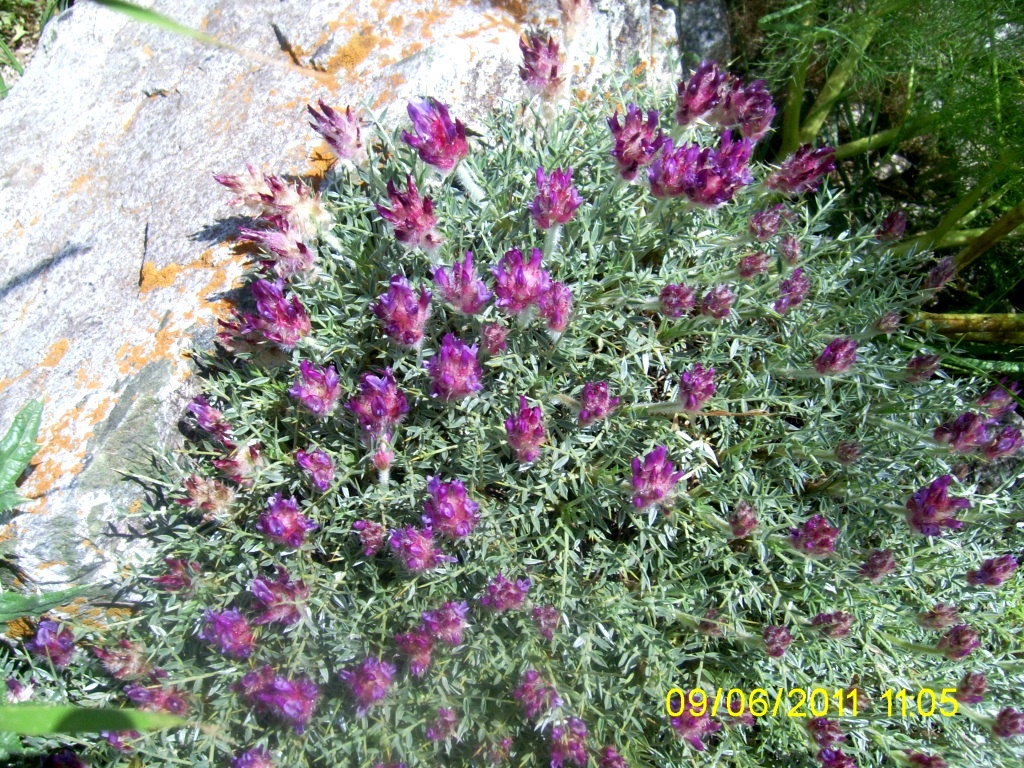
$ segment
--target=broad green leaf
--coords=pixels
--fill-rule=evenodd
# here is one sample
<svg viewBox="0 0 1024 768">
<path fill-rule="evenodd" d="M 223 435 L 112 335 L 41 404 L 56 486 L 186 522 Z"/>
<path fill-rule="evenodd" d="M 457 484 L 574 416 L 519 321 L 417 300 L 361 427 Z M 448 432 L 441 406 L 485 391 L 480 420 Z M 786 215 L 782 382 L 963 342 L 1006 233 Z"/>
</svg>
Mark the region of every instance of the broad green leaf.
<svg viewBox="0 0 1024 768">
<path fill-rule="evenodd" d="M 40 426 L 43 406 L 42 401 L 31 401 L 15 417 L 11 426 L 0 442 L 0 511 L 7 511 L 23 501 L 15 490 L 15 484 L 37 451 L 36 437 Z"/>
<path fill-rule="evenodd" d="M 75 587 L 68 589 L 37 596 L 25 595 L 8 592 L 0 595 L 0 623 L 12 621 L 22 617 L 40 615 L 52 609 L 66 604 L 86 590 L 86 587 Z"/>
<path fill-rule="evenodd" d="M 123 731 L 127 730 L 148 731 L 184 727 L 189 721 L 169 714 L 126 709 L 106 708 L 87 708 L 72 706 L 52 706 L 29 704 L 19 704 L 8 706 L 0 706 L 0 730 L 28 736 L 39 736 L 53 734 L 97 733 L 101 731 Z"/>
</svg>

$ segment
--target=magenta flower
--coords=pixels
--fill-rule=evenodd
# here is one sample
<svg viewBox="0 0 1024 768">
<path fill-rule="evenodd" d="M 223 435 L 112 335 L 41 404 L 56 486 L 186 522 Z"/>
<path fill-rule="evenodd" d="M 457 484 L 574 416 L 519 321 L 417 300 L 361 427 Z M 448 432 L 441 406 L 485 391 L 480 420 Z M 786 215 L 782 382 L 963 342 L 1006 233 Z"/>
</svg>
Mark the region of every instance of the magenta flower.
<svg viewBox="0 0 1024 768">
<path fill-rule="evenodd" d="M 464 398 L 482 389 L 482 370 L 477 360 L 477 345 L 469 346 L 457 339 L 451 334 L 446 334 L 437 354 L 428 361 L 425 365 L 432 381 L 431 388 L 431 396 L 446 402 Z"/>
<path fill-rule="evenodd" d="M 955 273 L 955 264 L 952 256 L 947 256 L 940 260 L 936 264 L 926 277 L 924 284 L 924 289 L 938 291 L 951 279 Z"/>
<path fill-rule="evenodd" d="M 894 572 L 897 566 L 895 558 L 891 550 L 887 549 L 875 549 L 869 555 L 858 571 L 860 576 L 869 580 L 877 583 L 885 576 Z"/>
<path fill-rule="evenodd" d="M 385 542 L 386 532 L 385 528 L 376 522 L 365 520 L 358 520 L 352 524 L 353 530 L 357 532 L 360 538 L 360 543 L 364 550 L 364 554 L 368 557 L 372 557 L 383 549 Z"/>
<path fill-rule="evenodd" d="M 148 674 L 152 671 L 150 665 L 145 661 L 144 651 L 142 647 L 125 639 L 120 639 L 116 650 L 108 650 L 97 647 L 93 647 L 93 653 L 100 661 L 104 668 L 115 680 L 131 680 L 139 678 Z"/>
<path fill-rule="evenodd" d="M 1009 707 L 1000 710 L 992 726 L 993 734 L 1001 738 L 1010 738 L 1014 736 L 1024 735 L 1024 713 Z"/>
<path fill-rule="evenodd" d="M 713 120 L 723 127 L 737 126 L 744 137 L 754 142 L 759 141 L 768 131 L 776 112 L 771 95 L 767 90 L 765 80 L 757 80 L 744 86 L 739 79 L 735 79 L 726 91 L 720 103 L 712 116 Z"/>
<path fill-rule="evenodd" d="M 786 652 L 794 640 L 788 629 L 784 626 L 776 626 L 772 625 L 764 628 L 762 635 L 763 640 L 765 644 L 767 654 L 772 658 L 781 658 Z"/>
<path fill-rule="evenodd" d="M 421 197 L 411 175 L 407 174 L 406 179 L 407 189 L 404 193 L 399 191 L 393 180 L 388 180 L 387 191 L 391 205 L 390 209 L 378 203 L 376 207 L 378 212 L 393 228 L 396 240 L 409 248 L 419 247 L 428 251 L 437 247 L 444 240 L 435 228 L 436 220 L 433 214 L 433 203 L 429 197 Z"/>
<path fill-rule="evenodd" d="M 1006 426 L 1001 429 L 982 449 L 984 455 L 991 460 L 1014 454 L 1024 445 L 1024 438 L 1018 428 L 1010 426 Z"/>
<path fill-rule="evenodd" d="M 349 687 L 357 706 L 357 715 L 362 718 L 372 706 L 385 698 L 393 681 L 396 670 L 394 666 L 369 656 L 352 669 L 342 671 L 339 676 Z"/>
<path fill-rule="evenodd" d="M 563 224 L 569 221 L 583 201 L 572 184 L 572 169 L 555 169 L 550 176 L 546 176 L 543 167 L 538 167 L 536 173 L 538 192 L 530 207 L 535 222 L 541 229 L 547 229 L 557 224 Z"/>
<path fill-rule="evenodd" d="M 250 488 L 253 484 L 253 478 L 256 468 L 263 465 L 262 446 L 257 442 L 251 442 L 237 448 L 225 458 L 219 459 L 213 459 L 211 463 L 227 477 L 243 488 Z"/>
<path fill-rule="evenodd" d="M 420 573 L 436 567 L 448 562 L 454 562 L 456 558 L 445 555 L 436 549 L 431 529 L 418 529 L 412 526 L 409 526 L 392 531 L 389 543 L 395 555 L 410 573 Z"/>
<path fill-rule="evenodd" d="M 221 411 L 211 406 L 205 396 L 197 395 L 189 405 L 188 409 L 195 417 L 200 428 L 209 433 L 229 450 L 235 447 L 232 441 L 232 427 Z"/>
<path fill-rule="evenodd" d="M 835 746 L 841 742 L 846 740 L 846 736 L 843 732 L 838 722 L 824 717 L 815 717 L 808 720 L 806 726 L 810 736 L 817 746 L 824 748 Z"/>
<path fill-rule="evenodd" d="M 899 312 L 892 311 L 883 315 L 876 320 L 873 327 L 878 333 L 887 334 L 891 334 L 898 330 L 902 321 L 902 318 Z"/>
<path fill-rule="evenodd" d="M 739 188 L 750 183 L 752 178 L 748 165 L 753 146 L 750 140 L 742 139 L 737 142 L 733 142 L 731 132 L 727 131 L 723 135 L 718 148 L 701 150 L 695 163 L 683 177 L 683 191 L 691 203 L 705 207 L 714 207 L 730 201 Z"/>
<path fill-rule="evenodd" d="M 636 104 L 629 103 L 622 127 L 619 123 L 617 110 L 607 121 L 614 140 L 614 147 L 610 153 L 616 162 L 621 177 L 629 182 L 635 178 L 640 168 L 647 166 L 653 159 L 655 154 L 665 140 L 665 136 L 659 130 L 659 113 L 655 110 L 648 110 L 645 121 L 642 113 Z"/>
<path fill-rule="evenodd" d="M 521 78 L 529 88 L 548 97 L 555 95 L 562 81 L 560 70 L 562 65 L 558 44 L 549 34 L 520 37 L 519 47 L 523 57 L 523 65 L 519 70 Z"/>
<path fill-rule="evenodd" d="M 700 314 L 718 319 L 724 319 L 728 316 L 735 301 L 736 297 L 728 285 L 723 284 L 716 287 L 705 295 L 700 304 Z"/>
<path fill-rule="evenodd" d="M 949 629 L 940 640 L 937 647 L 949 660 L 957 660 L 965 657 L 980 646 L 979 634 L 968 624 L 959 624 Z"/>
<path fill-rule="evenodd" d="M 271 269 L 277 277 L 286 280 L 296 275 L 310 273 L 316 264 L 316 254 L 306 243 L 304 239 L 308 234 L 295 226 L 284 216 L 273 216 L 263 219 L 268 226 L 260 229 L 239 227 L 239 240 L 253 242 L 266 252 L 259 257 L 262 266 L 267 269 Z"/>
<path fill-rule="evenodd" d="M 893 242 L 899 240 L 904 234 L 907 224 L 906 216 L 901 212 L 897 210 L 891 212 L 884 218 L 875 234 L 875 239 L 880 242 Z"/>
<path fill-rule="evenodd" d="M 861 446 L 855 442 L 846 441 L 835 444 L 834 453 L 837 461 L 844 466 L 848 466 L 853 464 L 860 458 L 862 451 Z"/>
<path fill-rule="evenodd" d="M 183 506 L 193 508 L 203 512 L 203 520 L 207 522 L 219 521 L 227 517 L 235 496 L 235 491 L 216 479 L 207 479 L 194 474 L 183 481 L 187 498 L 176 499 Z"/>
<path fill-rule="evenodd" d="M 922 627 L 933 629 L 944 629 L 962 623 L 955 605 L 943 603 L 937 603 L 933 609 L 918 615 L 917 622 Z"/>
<path fill-rule="evenodd" d="M 584 428 L 596 422 L 606 419 L 618 406 L 620 401 L 619 397 L 609 397 L 608 382 L 588 383 L 584 385 L 580 398 L 579 426 Z"/>
<path fill-rule="evenodd" d="M 785 210 L 783 204 L 776 204 L 770 208 L 756 212 L 751 216 L 748 226 L 751 237 L 760 242 L 765 242 L 778 233 Z"/>
<path fill-rule="evenodd" d="M 479 521 L 479 504 L 468 497 L 463 482 L 457 479 L 450 482 L 442 482 L 436 477 L 429 477 L 427 484 L 428 497 L 424 504 L 423 522 L 427 527 L 431 527 L 447 538 L 454 540 L 468 536 Z"/>
<path fill-rule="evenodd" d="M 275 768 L 270 753 L 263 749 L 259 748 L 252 748 L 240 754 L 231 761 L 230 768 Z"/>
<path fill-rule="evenodd" d="M 334 464 L 330 456 L 324 451 L 320 449 L 314 449 L 310 445 L 310 451 L 305 451 L 301 449 L 296 452 L 296 462 L 307 474 L 318 491 L 322 493 L 327 491 L 333 481 L 335 470 Z"/>
<path fill-rule="evenodd" d="M 850 634 L 854 618 L 851 614 L 842 611 L 831 613 L 823 613 L 819 614 L 812 619 L 811 625 L 816 628 L 824 635 L 832 639 L 842 639 Z"/>
<path fill-rule="evenodd" d="M 350 106 L 342 113 L 333 109 L 320 98 L 319 105 L 321 112 L 317 112 L 312 105 L 306 106 L 313 121 L 309 125 L 322 136 L 337 156 L 343 160 L 351 160 L 357 162 L 364 158 L 366 153 L 362 140 L 360 122 Z"/>
<path fill-rule="evenodd" d="M 554 632 L 558 627 L 562 615 L 560 611 L 551 605 L 544 605 L 533 608 L 531 612 L 531 616 L 540 634 L 548 641 L 552 641 Z"/>
<path fill-rule="evenodd" d="M 948 443 L 951 450 L 960 453 L 970 453 L 985 445 L 989 440 L 987 429 L 990 422 L 984 417 L 972 412 L 966 412 L 952 422 L 947 422 L 942 424 L 934 430 L 933 436 L 936 441 L 942 443 Z"/>
<path fill-rule="evenodd" d="M 598 759 L 598 768 L 629 768 L 625 760 L 614 747 L 609 745 L 603 748 L 599 754 Z"/>
<path fill-rule="evenodd" d="M 267 714 L 292 726 L 295 734 L 302 734 L 318 702 L 319 692 L 317 685 L 304 676 L 293 680 L 276 673 L 272 667 L 266 666 L 248 673 L 233 688 L 240 694 L 245 702 L 259 714 Z"/>
<path fill-rule="evenodd" d="M 193 586 L 193 578 L 201 572 L 199 563 L 187 561 L 183 559 L 166 558 L 164 561 L 169 572 L 153 579 L 153 584 L 169 592 L 175 593 L 191 591 Z"/>
<path fill-rule="evenodd" d="M 966 576 L 969 585 L 976 586 L 980 585 L 994 587 L 998 586 L 1011 577 L 1018 567 L 1017 561 L 1010 553 L 994 558 L 985 560 L 978 570 L 968 572 Z"/>
<path fill-rule="evenodd" d="M 505 253 L 498 265 L 490 267 L 496 281 L 495 292 L 495 305 L 509 314 L 519 314 L 531 306 L 537 305 L 542 295 L 551 288 L 552 283 L 549 273 L 541 267 L 542 252 L 534 247 L 531 252 L 531 258 L 528 263 L 524 262 L 522 253 L 516 248 Z"/>
<path fill-rule="evenodd" d="M 269 281 L 258 279 L 250 285 L 250 291 L 256 302 L 257 314 L 243 313 L 240 319 L 239 333 L 243 335 L 255 333 L 286 350 L 290 350 L 311 331 L 310 321 L 299 298 L 293 294 L 286 297 L 284 293 L 285 284 L 282 280 Z"/>
<path fill-rule="evenodd" d="M 822 556 L 834 551 L 834 545 L 839 533 L 838 529 L 832 527 L 822 515 L 814 515 L 799 528 L 790 529 L 789 543 L 798 551 L 811 556 Z"/>
<path fill-rule="evenodd" d="M 548 291 L 541 295 L 538 302 L 539 313 L 546 321 L 547 328 L 554 333 L 561 333 L 566 329 L 573 305 L 573 298 L 570 289 L 560 282 L 555 282 Z"/>
<path fill-rule="evenodd" d="M 484 347 L 488 354 L 493 356 L 507 349 L 507 341 L 508 329 L 496 323 L 490 323 L 483 326 L 481 330 L 481 336 Z"/>
<path fill-rule="evenodd" d="M 729 521 L 730 528 L 733 536 L 738 539 L 745 539 L 755 530 L 758 524 L 756 512 L 753 507 L 744 501 L 740 501 L 737 505 Z"/>
<path fill-rule="evenodd" d="M 988 687 L 984 674 L 971 672 L 966 674 L 959 682 L 954 696 L 958 701 L 968 704 L 977 704 L 982 702 Z"/>
<path fill-rule="evenodd" d="M 41 763 L 41 768 L 89 768 L 88 764 L 84 761 L 73 751 L 69 749 L 63 749 L 57 752 L 49 754 Z"/>
<path fill-rule="evenodd" d="M 585 724 L 580 718 L 570 717 L 564 724 L 553 727 L 551 735 L 552 747 L 550 764 L 552 768 L 561 768 L 567 762 L 581 767 L 587 764 L 587 749 L 586 745 L 587 731 Z"/>
<path fill-rule="evenodd" d="M 75 637 L 71 630 L 62 627 L 54 620 L 44 620 L 39 622 L 33 639 L 25 643 L 25 648 L 34 656 L 43 661 L 47 661 L 52 664 L 55 669 L 62 670 L 67 666 L 75 652 Z"/>
<path fill-rule="evenodd" d="M 694 714 L 690 705 L 687 693 L 684 693 L 681 705 L 682 711 L 680 715 L 670 717 L 670 723 L 679 736 L 697 751 L 703 752 L 706 748 L 701 738 L 720 730 L 722 724 L 711 721 L 708 708 L 699 716 Z"/>
<path fill-rule="evenodd" d="M 437 711 L 437 718 L 427 727 L 426 734 L 428 740 L 438 742 L 454 736 L 458 724 L 458 720 L 454 710 L 446 708 L 439 707 Z"/>
<path fill-rule="evenodd" d="M 310 590 L 302 580 L 292 581 L 286 569 L 281 566 L 276 566 L 276 577 L 272 580 L 263 576 L 255 578 L 249 588 L 262 611 L 253 623 L 260 625 L 274 623 L 289 626 L 298 622 L 301 618 L 304 601 L 309 597 Z"/>
<path fill-rule="evenodd" d="M 508 580 L 499 572 L 486 587 L 486 594 L 480 598 L 480 604 L 496 613 L 500 613 L 520 608 L 531 586 L 531 581 L 527 579 L 518 580 L 513 583 Z"/>
<path fill-rule="evenodd" d="M 326 417 L 334 408 L 340 395 L 340 390 L 338 373 L 333 365 L 323 367 L 314 365 L 303 359 L 300 363 L 300 375 L 289 391 L 290 396 L 298 401 L 308 410 L 315 415 L 321 417 Z"/>
<path fill-rule="evenodd" d="M 397 387 L 391 367 L 383 370 L 383 378 L 366 373 L 361 378 L 359 395 L 350 399 L 346 406 L 356 417 L 366 442 L 385 437 L 395 425 L 401 421 L 409 409 L 404 392 Z"/>
<path fill-rule="evenodd" d="M 926 755 L 920 752 L 912 751 L 907 753 L 907 758 L 910 765 L 914 768 L 948 768 L 948 763 L 941 757 L 937 755 Z"/>
<path fill-rule="evenodd" d="M 312 234 L 318 226 L 325 224 L 330 218 L 317 194 L 312 194 L 304 184 L 286 181 L 276 176 L 258 173 L 251 165 L 246 165 L 246 175 L 231 175 L 215 174 L 214 179 L 239 195 L 229 203 L 235 205 L 244 204 L 256 208 L 263 217 L 283 217 L 288 219 L 290 224 L 308 234 Z"/>
<path fill-rule="evenodd" d="M 188 701 L 184 692 L 175 686 L 163 687 L 145 687 L 135 683 L 125 686 L 124 692 L 128 699 L 138 706 L 142 711 L 161 712 L 184 717 L 188 709 Z"/>
<path fill-rule="evenodd" d="M 940 367 L 941 361 L 941 357 L 937 355 L 922 355 L 915 357 L 908 361 L 905 372 L 905 379 L 910 383 L 921 383 L 929 380 Z"/>
<path fill-rule="evenodd" d="M 667 457 L 667 447 L 657 446 L 641 460 L 638 456 L 632 460 L 632 484 L 634 491 L 633 504 L 637 509 L 644 510 L 656 505 L 668 510 L 674 502 L 674 488 L 685 473 L 681 471 L 675 471 L 674 465 Z"/>
<path fill-rule="evenodd" d="M 857 768 L 857 764 L 853 759 L 846 755 L 839 749 L 826 748 L 819 751 L 817 758 L 821 764 L 823 768 Z"/>
<path fill-rule="evenodd" d="M 710 608 L 705 614 L 703 619 L 698 622 L 697 631 L 701 634 L 710 637 L 724 637 L 724 632 L 719 618 L 719 611 L 714 608 Z"/>
<path fill-rule="evenodd" d="M 668 284 L 661 290 L 659 298 L 659 306 L 662 313 L 669 317 L 680 317 L 690 312 L 695 307 L 695 290 L 682 284 Z"/>
<path fill-rule="evenodd" d="M 912 529 L 926 536 L 940 536 L 942 527 L 958 530 L 963 526 L 963 522 L 952 517 L 959 510 L 966 510 L 971 506 L 966 498 L 947 498 L 948 485 L 952 482 L 952 476 L 947 474 L 938 478 L 929 485 L 918 490 L 907 500 L 906 507 L 908 511 L 907 520 Z"/>
<path fill-rule="evenodd" d="M 703 60 L 687 83 L 679 82 L 677 88 L 677 105 L 675 118 L 678 125 L 685 126 L 706 115 L 720 103 L 724 86 L 727 78 L 727 73 L 721 72 L 715 62 Z"/>
<path fill-rule="evenodd" d="M 778 247 L 781 255 L 790 266 L 795 266 L 798 262 L 802 253 L 800 242 L 795 236 L 787 234 L 782 237 Z"/>
<path fill-rule="evenodd" d="M 695 184 L 697 168 L 702 161 L 702 150 L 698 145 L 690 143 L 676 148 L 671 138 L 666 138 L 660 149 L 648 167 L 647 175 L 652 194 L 657 198 L 678 197 Z M 707 160 L 708 155 L 704 152 L 703 159 Z"/>
<path fill-rule="evenodd" d="M 763 274 L 769 272 L 770 260 L 767 254 L 763 250 L 741 257 L 737 265 L 737 272 L 740 277 L 744 279 L 749 279 L 759 274 Z"/>
<path fill-rule="evenodd" d="M 780 168 L 768 176 L 765 181 L 766 186 L 788 195 L 795 195 L 816 191 L 820 186 L 825 175 L 835 170 L 834 157 L 835 150 L 830 147 L 813 149 L 810 144 L 805 144 L 783 162 Z"/>
<path fill-rule="evenodd" d="M 840 337 L 829 343 L 813 364 L 819 374 L 824 375 L 841 373 L 847 371 L 857 359 L 856 350 L 856 341 L 849 337 Z"/>
<path fill-rule="evenodd" d="M 525 396 L 519 396 L 519 412 L 511 416 L 504 422 L 509 443 L 516 453 L 518 461 L 523 464 L 528 464 L 534 462 L 540 454 L 540 445 L 546 440 L 546 433 L 543 422 L 543 416 L 540 406 L 529 407 Z"/>
<path fill-rule="evenodd" d="M 681 375 L 679 394 L 680 401 L 687 412 L 695 413 L 701 410 L 706 403 L 714 394 L 716 389 L 714 381 L 715 369 L 711 368 L 705 369 L 700 363 L 696 363 L 692 368 Z"/>
<path fill-rule="evenodd" d="M 202 640 L 218 647 L 220 653 L 235 659 L 244 659 L 250 656 L 255 646 L 255 639 L 248 621 L 236 608 L 221 612 L 207 610 L 204 615 L 204 625 L 198 636 Z"/>
<path fill-rule="evenodd" d="M 467 250 L 463 262 L 456 261 L 451 267 L 437 267 L 432 274 L 441 297 L 463 315 L 478 315 L 493 295 L 476 275 L 473 264 L 472 252 Z"/>
<path fill-rule="evenodd" d="M 278 492 L 272 496 L 265 511 L 260 514 L 255 527 L 258 532 L 263 534 L 272 541 L 281 545 L 293 548 L 301 546 L 305 540 L 306 533 L 315 529 L 319 526 L 314 522 L 300 513 L 298 503 L 294 497 L 285 500 L 282 493 Z"/>
<path fill-rule="evenodd" d="M 425 326 L 430 314 L 430 304 L 431 294 L 420 286 L 418 299 L 414 294 L 413 290 L 405 276 L 392 275 L 387 293 L 379 295 L 371 310 L 382 322 L 385 335 L 392 341 L 400 346 L 416 349 L 422 344 Z"/>
<path fill-rule="evenodd" d="M 803 302 L 810 288 L 810 284 L 802 268 L 796 268 L 790 276 L 780 282 L 780 297 L 775 301 L 773 306 L 774 310 L 780 314 L 786 314 L 789 310 Z"/>
<path fill-rule="evenodd" d="M 433 647 L 433 639 L 422 626 L 410 632 L 397 634 L 395 640 L 399 650 L 407 657 L 410 673 L 415 677 L 421 677 L 430 666 Z"/>
<path fill-rule="evenodd" d="M 401 139 L 418 151 L 421 160 L 443 172 L 449 172 L 468 152 L 465 129 L 461 121 L 452 122 L 447 106 L 431 98 L 425 101 L 415 101 L 408 104 L 407 111 L 412 122 L 415 135 L 403 131 Z"/>
<path fill-rule="evenodd" d="M 563 703 L 553 686 L 542 679 L 537 671 L 529 668 L 521 677 L 520 684 L 513 694 L 514 698 L 519 700 L 527 717 L 533 719 L 539 715 L 543 715 L 556 708 L 561 707 Z"/>
<path fill-rule="evenodd" d="M 987 411 L 989 416 L 998 418 L 1015 410 L 1017 406 L 1014 396 L 1020 392 L 1020 385 L 1017 381 L 1007 385 L 1007 379 L 1003 378 L 998 385 L 991 388 L 978 399 L 975 404 Z"/>
<path fill-rule="evenodd" d="M 458 647 L 462 642 L 464 632 L 468 625 L 466 619 L 469 608 L 467 601 L 460 602 L 447 602 L 440 608 L 422 612 L 423 626 L 429 631 L 430 636 L 438 639 L 452 647 Z"/>
</svg>

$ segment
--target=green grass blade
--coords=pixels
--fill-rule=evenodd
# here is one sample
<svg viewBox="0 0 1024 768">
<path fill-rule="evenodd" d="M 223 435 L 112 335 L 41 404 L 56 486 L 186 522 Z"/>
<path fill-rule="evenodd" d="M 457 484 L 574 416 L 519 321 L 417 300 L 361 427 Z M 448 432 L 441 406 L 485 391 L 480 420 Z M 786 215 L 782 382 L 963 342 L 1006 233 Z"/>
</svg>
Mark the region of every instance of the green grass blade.
<svg viewBox="0 0 1024 768">
<path fill-rule="evenodd" d="M 52 734 L 75 734 L 130 730 L 149 731 L 183 727 L 189 723 L 185 719 L 165 713 L 146 712 L 130 709 L 102 708 L 86 708 L 71 706 L 52 706 L 29 704 L 0 706 L 0 730 L 27 736 L 40 736 Z"/>
<path fill-rule="evenodd" d="M 4 64 L 14 69 L 18 75 L 23 75 L 24 69 L 20 63 L 4 40 L 0 39 L 0 64 Z"/>
<path fill-rule="evenodd" d="M 16 493 L 15 484 L 37 451 L 36 437 L 40 426 L 43 406 L 42 401 L 31 401 L 15 417 L 11 426 L 0 442 L 0 511 L 7 511 L 23 501 Z"/>
<path fill-rule="evenodd" d="M 0 624 L 28 616 L 38 616 L 50 610 L 65 605 L 85 591 L 86 587 L 75 587 L 68 589 L 37 596 L 25 595 L 9 592 L 0 595 Z"/>
</svg>

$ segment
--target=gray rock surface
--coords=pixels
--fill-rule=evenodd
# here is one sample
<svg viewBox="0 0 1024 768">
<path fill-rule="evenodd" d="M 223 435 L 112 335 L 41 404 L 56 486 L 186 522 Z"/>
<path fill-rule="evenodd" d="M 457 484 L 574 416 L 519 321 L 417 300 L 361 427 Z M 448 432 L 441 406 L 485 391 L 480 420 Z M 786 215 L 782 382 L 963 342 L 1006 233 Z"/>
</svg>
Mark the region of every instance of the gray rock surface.
<svg viewBox="0 0 1024 768">
<path fill-rule="evenodd" d="M 680 48 L 685 54 L 684 65 L 696 64 L 702 59 L 711 59 L 725 65 L 731 55 L 731 49 L 728 30 L 727 13 L 724 0 L 680 0 L 677 12 L 678 35 Z"/>
<path fill-rule="evenodd" d="M 154 456 L 180 442 L 177 423 L 192 393 L 186 352 L 195 339 L 211 338 L 216 318 L 228 315 L 224 296 L 237 282 L 244 264 L 226 240 L 232 231 L 229 194 L 213 180 L 212 173 L 239 173 L 247 162 L 266 172 L 312 177 L 322 172 L 325 147 L 305 124 L 304 107 L 321 96 L 334 106 L 363 103 L 401 119 L 408 98 L 432 94 L 468 122 L 503 99 L 520 99 L 525 92 L 518 76 L 520 31 L 535 26 L 559 29 L 563 19 L 558 0 L 515 2 L 454 0 L 154 0 L 149 7 L 233 45 L 282 61 L 324 69 L 320 79 L 263 64 L 137 22 L 84 1 L 48 25 L 31 65 L 0 106 L 0 388 L 0 431 L 29 398 L 46 398 L 40 451 L 20 491 L 33 500 L 0 531 L 0 554 L 13 555 L 32 585 L 44 589 L 111 577 L 126 554 L 142 555 L 111 523 L 136 507 L 140 488 L 123 480 L 122 471 L 147 471 Z M 576 90 L 640 54 L 653 75 L 668 82 L 675 78 L 674 18 L 645 0 L 598 0 L 570 47 Z"/>
</svg>

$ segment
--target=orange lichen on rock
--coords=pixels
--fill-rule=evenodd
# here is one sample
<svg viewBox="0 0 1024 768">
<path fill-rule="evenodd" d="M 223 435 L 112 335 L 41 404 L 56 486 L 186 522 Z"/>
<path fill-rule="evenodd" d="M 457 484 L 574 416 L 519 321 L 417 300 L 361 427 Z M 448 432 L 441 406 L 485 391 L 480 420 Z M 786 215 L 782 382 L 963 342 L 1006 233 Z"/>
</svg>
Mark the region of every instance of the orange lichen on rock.
<svg viewBox="0 0 1024 768">
<path fill-rule="evenodd" d="M 18 618 L 7 622 L 6 636 L 12 640 L 16 640 L 34 635 L 34 630 L 32 624 L 25 618 Z"/>
<path fill-rule="evenodd" d="M 141 292 L 146 293 L 155 289 L 170 287 L 175 281 L 182 270 L 181 266 L 176 264 L 172 264 L 162 268 L 158 268 L 153 262 L 144 262 L 141 270 L 140 279 L 140 288 Z"/>
<path fill-rule="evenodd" d="M 68 339 L 64 338 L 56 342 L 50 347 L 42 361 L 38 365 L 43 368 L 51 368 L 56 366 L 61 360 L 67 352 L 70 344 Z"/>
<path fill-rule="evenodd" d="M 103 383 L 101 377 L 92 373 L 89 369 L 86 363 L 82 363 L 76 373 L 75 384 L 76 389 L 81 390 L 94 390 L 100 388 Z"/>
<path fill-rule="evenodd" d="M 351 71 L 366 59 L 380 41 L 380 37 L 374 33 L 372 27 L 365 26 L 354 35 L 345 45 L 341 47 L 331 56 L 326 65 L 326 69 L 331 72 L 342 70 Z"/>
</svg>

